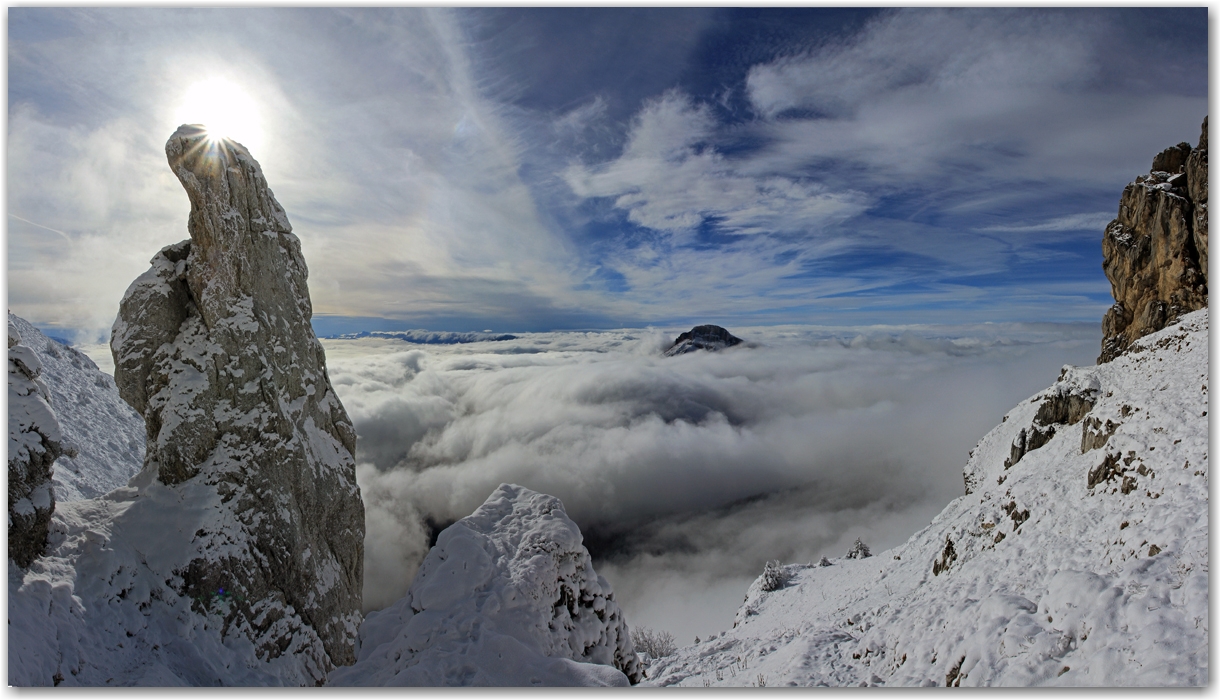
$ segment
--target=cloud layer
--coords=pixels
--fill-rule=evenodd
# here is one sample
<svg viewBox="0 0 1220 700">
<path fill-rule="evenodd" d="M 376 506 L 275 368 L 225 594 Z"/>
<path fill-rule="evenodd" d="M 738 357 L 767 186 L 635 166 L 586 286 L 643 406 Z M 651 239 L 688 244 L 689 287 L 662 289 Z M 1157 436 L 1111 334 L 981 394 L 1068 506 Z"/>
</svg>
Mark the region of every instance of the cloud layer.
<svg viewBox="0 0 1220 700">
<path fill-rule="evenodd" d="M 734 330 L 753 345 L 719 353 L 661 358 L 672 333 L 630 332 L 529 334 L 517 340 L 436 348 L 372 339 L 326 342 L 332 380 L 357 426 L 359 475 L 368 514 L 366 605 L 375 609 L 401 596 L 428 543 L 425 523 L 444 524 L 470 514 L 501 481 L 560 496 L 595 554 L 621 580 L 626 607 L 680 632 L 707 633 L 731 617 L 735 604 L 687 621 L 662 610 L 673 601 L 659 598 L 652 581 L 687 582 L 685 596 L 711 595 L 755 576 L 767 559 L 805 560 L 844 549 L 858 535 L 878 548 L 899 543 L 961 491 L 965 453 L 1013 404 L 1045 385 L 1064 362 L 1089 363 L 1098 346 L 1096 326 L 982 326 L 968 327 L 861 328 L 847 332 L 804 327 Z"/>
</svg>

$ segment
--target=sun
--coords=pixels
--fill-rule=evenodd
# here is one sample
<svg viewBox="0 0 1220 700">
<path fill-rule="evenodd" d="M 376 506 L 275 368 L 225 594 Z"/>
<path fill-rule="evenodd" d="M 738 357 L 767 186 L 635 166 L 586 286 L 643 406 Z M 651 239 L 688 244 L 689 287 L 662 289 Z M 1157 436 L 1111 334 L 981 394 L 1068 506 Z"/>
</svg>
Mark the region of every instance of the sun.
<svg viewBox="0 0 1220 700">
<path fill-rule="evenodd" d="M 260 145 L 262 133 L 259 110 L 254 100 L 238 85 L 226 79 L 217 77 L 203 80 L 192 84 L 185 93 L 175 116 L 176 124 L 201 124 L 206 127 L 210 137 L 217 139 L 225 138 L 237 141 L 253 152 Z"/>
</svg>

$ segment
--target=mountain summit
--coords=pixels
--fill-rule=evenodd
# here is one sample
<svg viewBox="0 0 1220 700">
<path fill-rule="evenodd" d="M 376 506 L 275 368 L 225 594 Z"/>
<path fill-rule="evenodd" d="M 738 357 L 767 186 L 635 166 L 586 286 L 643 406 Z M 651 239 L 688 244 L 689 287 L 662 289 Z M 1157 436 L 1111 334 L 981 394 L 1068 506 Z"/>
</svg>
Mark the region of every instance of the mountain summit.
<svg viewBox="0 0 1220 700">
<path fill-rule="evenodd" d="M 724 328 L 716 325 L 707 324 L 697 326 L 679 335 L 672 345 L 664 352 L 665 356 L 670 357 L 700 350 L 716 351 L 737 345 L 743 342 L 740 338 L 735 337 Z"/>
</svg>

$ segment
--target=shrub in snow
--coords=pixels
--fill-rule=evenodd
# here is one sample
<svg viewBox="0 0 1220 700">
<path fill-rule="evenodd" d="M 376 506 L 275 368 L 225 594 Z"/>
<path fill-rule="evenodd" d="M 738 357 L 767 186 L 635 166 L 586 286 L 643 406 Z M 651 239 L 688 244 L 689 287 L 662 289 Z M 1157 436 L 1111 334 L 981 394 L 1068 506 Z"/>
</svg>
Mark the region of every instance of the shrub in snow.
<svg viewBox="0 0 1220 700">
<path fill-rule="evenodd" d="M 761 578 L 761 589 L 768 592 L 777 590 L 783 587 L 788 581 L 788 575 L 778 560 L 774 560 L 766 563 Z"/>
<path fill-rule="evenodd" d="M 827 557 L 823 556 L 820 560 L 818 564 L 819 567 L 827 567 L 832 565 L 831 561 Z"/>
<path fill-rule="evenodd" d="M 637 653 L 646 654 L 655 659 L 671 655 L 677 650 L 675 639 L 672 633 L 662 630 L 653 630 L 647 627 L 637 627 L 631 631 L 631 639 Z"/>
<path fill-rule="evenodd" d="M 858 537 L 850 550 L 846 555 L 846 559 L 862 559 L 872 556 L 869 547 Z"/>
</svg>

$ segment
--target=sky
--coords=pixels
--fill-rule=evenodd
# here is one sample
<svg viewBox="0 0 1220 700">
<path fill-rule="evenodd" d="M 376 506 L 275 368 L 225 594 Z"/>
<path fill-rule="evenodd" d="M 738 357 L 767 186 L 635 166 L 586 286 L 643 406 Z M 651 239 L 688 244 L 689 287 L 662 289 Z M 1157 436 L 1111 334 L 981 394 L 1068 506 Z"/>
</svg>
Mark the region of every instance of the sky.
<svg viewBox="0 0 1220 700">
<path fill-rule="evenodd" d="M 550 8 L 203 9 L 14 7 L 8 10 L 7 268 L 9 309 L 43 328 L 87 342 L 106 336 L 125 288 L 158 249 L 184 238 L 189 203 L 165 163 L 163 144 L 179 123 L 229 114 L 234 137 L 252 150 L 302 242 L 319 333 L 407 329 L 515 332 L 717 323 L 724 325 L 1028 322 L 1097 322 L 1112 299 L 1101 268 L 1100 240 L 1124 185 L 1146 170 L 1157 151 L 1182 141 L 1196 143 L 1207 108 L 1207 8 L 1106 9 Z"/>
</svg>

